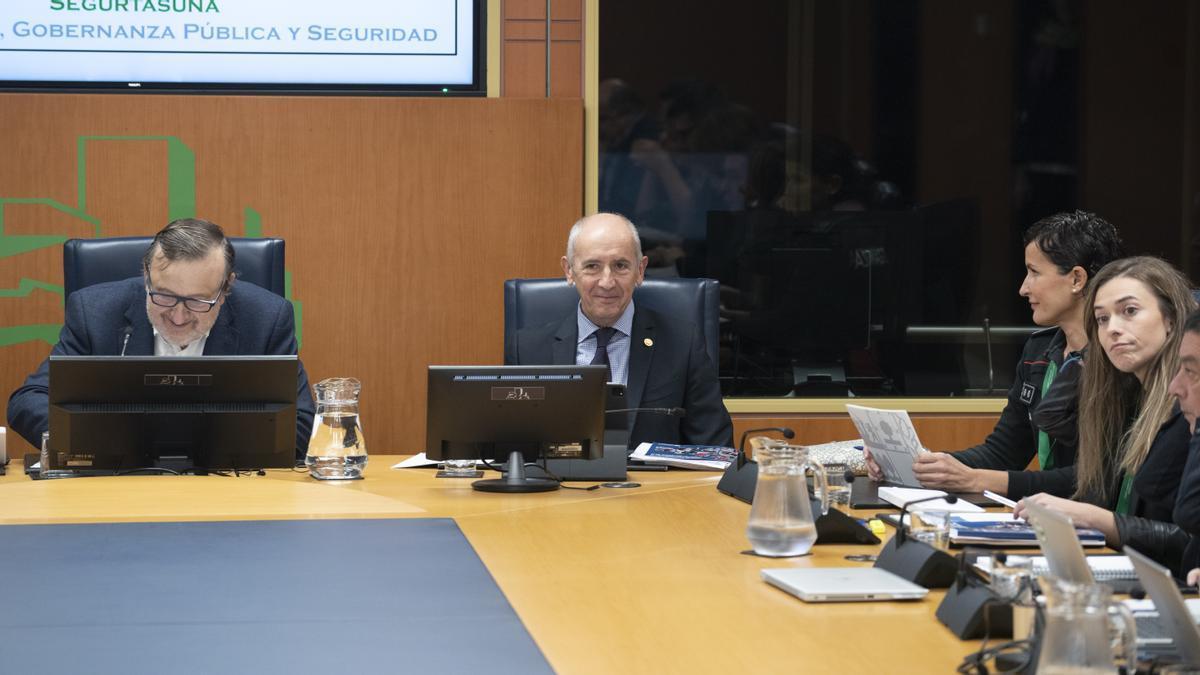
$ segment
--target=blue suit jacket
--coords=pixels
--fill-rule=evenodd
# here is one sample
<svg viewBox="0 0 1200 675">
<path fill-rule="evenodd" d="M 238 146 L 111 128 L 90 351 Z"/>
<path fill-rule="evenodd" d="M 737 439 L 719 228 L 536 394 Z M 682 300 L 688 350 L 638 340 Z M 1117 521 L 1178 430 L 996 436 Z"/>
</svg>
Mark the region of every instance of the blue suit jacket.
<svg viewBox="0 0 1200 675">
<path fill-rule="evenodd" d="M 74 292 L 67 298 L 64 323 L 58 342 L 51 351 L 51 355 L 120 355 L 125 329 L 132 328 L 124 353 L 133 356 L 152 356 L 154 352 L 154 334 L 146 312 L 146 292 L 142 276 L 121 281 L 93 285 Z M 236 282 L 227 297 L 205 344 L 204 355 L 295 355 L 297 351 L 292 304 L 280 297 L 248 282 Z M 46 359 L 9 398 L 7 417 L 10 427 L 36 447 L 40 446 L 42 433 L 48 428 L 49 359 Z M 313 424 L 314 404 L 305 368 L 300 363 L 297 387 L 297 423 L 296 440 L 297 458 L 306 452 Z"/>
<path fill-rule="evenodd" d="M 705 350 L 702 334 L 694 324 L 635 306 L 628 367 L 627 407 L 683 407 L 687 415 L 682 418 L 652 413 L 635 414 L 630 429 L 630 448 L 642 442 L 680 443 L 732 447 L 733 435 L 731 420 L 722 400 L 717 374 Z M 512 365 L 574 365 L 578 340 L 577 313 L 571 312 L 564 320 L 518 331 L 505 356 L 505 363 Z"/>
</svg>

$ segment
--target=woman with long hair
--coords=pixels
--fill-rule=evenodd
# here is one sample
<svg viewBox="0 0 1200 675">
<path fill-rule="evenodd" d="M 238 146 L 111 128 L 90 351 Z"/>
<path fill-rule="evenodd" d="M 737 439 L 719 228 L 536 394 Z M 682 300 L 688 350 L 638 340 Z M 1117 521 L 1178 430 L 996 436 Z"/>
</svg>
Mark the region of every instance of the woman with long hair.
<svg viewBox="0 0 1200 675">
<path fill-rule="evenodd" d="M 1189 426 L 1168 389 L 1179 368 L 1179 351 L 1185 319 L 1197 308 L 1189 281 L 1171 265 L 1154 257 L 1139 256 L 1114 261 L 1099 271 L 1085 301 L 1092 317 L 1087 323 L 1088 342 L 1093 346 L 1084 366 L 1079 392 L 1078 433 L 1079 443 L 1076 455 L 1076 487 L 1071 500 L 1040 493 L 1022 501 L 1014 512 L 1023 516 L 1025 502 L 1032 501 L 1070 516 L 1077 526 L 1102 530 L 1111 547 L 1136 541 L 1149 520 L 1170 524 L 1190 439 Z"/>
</svg>

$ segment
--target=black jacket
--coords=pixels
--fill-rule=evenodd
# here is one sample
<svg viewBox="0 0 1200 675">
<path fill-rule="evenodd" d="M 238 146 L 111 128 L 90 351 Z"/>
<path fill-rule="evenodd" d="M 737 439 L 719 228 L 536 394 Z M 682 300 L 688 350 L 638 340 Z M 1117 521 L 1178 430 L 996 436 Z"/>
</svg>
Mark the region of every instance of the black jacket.
<svg viewBox="0 0 1200 675">
<path fill-rule="evenodd" d="M 629 408 L 684 408 L 687 416 L 681 417 L 650 413 L 635 413 L 631 422 L 630 447 L 634 448 L 641 442 L 679 443 L 733 447 L 733 433 L 731 421 L 722 399 L 717 373 L 705 350 L 702 334 L 694 324 L 635 306 L 628 366 L 627 402 Z M 577 314 L 573 311 L 563 320 L 520 330 L 506 351 L 505 363 L 511 365 L 571 365 L 575 363 L 578 331 Z"/>
<path fill-rule="evenodd" d="M 1181 492 L 1181 487 L 1189 453 L 1190 433 L 1187 421 L 1176 406 L 1174 412 L 1161 427 L 1142 466 L 1133 481 L 1129 514 L 1115 514 L 1115 522 L 1122 544 L 1132 547 L 1172 569 L 1176 576 L 1182 577 L 1195 563 L 1188 564 L 1186 551 L 1198 549 L 1192 542 L 1193 537 L 1172 520 Z M 1084 500 L 1112 510 L 1117 505 L 1122 474 L 1117 474 L 1110 483 L 1110 488 L 1105 499 L 1092 498 Z"/>
<path fill-rule="evenodd" d="M 1180 568 L 1184 574 L 1192 568 L 1200 567 L 1200 435 L 1192 435 L 1189 442 L 1188 456 L 1181 480 L 1172 519 L 1178 532 L 1174 534 L 1184 546 Z"/>
<path fill-rule="evenodd" d="M 1176 505 L 1173 514 L 1173 521 L 1186 531 L 1200 536 L 1200 435 L 1192 435 L 1189 441 L 1188 455 L 1179 488 Z"/>
<path fill-rule="evenodd" d="M 1066 340 L 1065 334 L 1056 327 L 1036 332 L 1027 340 L 1006 405 L 996 426 L 982 444 L 952 455 L 972 469 L 1008 470 L 1009 481 L 1007 495 L 1013 500 L 1041 492 L 1069 498 L 1074 491 L 1075 431 L 1071 422 L 1062 426 L 1066 431 L 1056 431 L 1061 437 L 1052 437 L 1053 469 L 1042 471 L 1024 470 L 1037 455 L 1038 429 L 1031 416 L 1041 402 L 1043 381 L 1049 362 L 1061 367 Z"/>
<path fill-rule="evenodd" d="M 120 281 L 93 285 L 74 292 L 66 299 L 65 320 L 58 342 L 51 351 L 51 355 L 119 355 L 142 356 L 154 354 L 154 334 L 146 310 L 146 285 L 141 276 Z M 204 355 L 293 355 L 297 353 L 293 307 L 290 302 L 248 282 L 240 281 L 234 284 L 218 314 L 204 347 Z M 47 358 L 10 397 L 7 410 L 9 425 L 35 447 L 40 446 L 41 433 L 48 429 L 49 362 Z M 314 420 L 314 400 L 303 364 L 298 368 L 297 391 L 296 437 L 296 458 L 303 458 L 307 450 Z"/>
</svg>

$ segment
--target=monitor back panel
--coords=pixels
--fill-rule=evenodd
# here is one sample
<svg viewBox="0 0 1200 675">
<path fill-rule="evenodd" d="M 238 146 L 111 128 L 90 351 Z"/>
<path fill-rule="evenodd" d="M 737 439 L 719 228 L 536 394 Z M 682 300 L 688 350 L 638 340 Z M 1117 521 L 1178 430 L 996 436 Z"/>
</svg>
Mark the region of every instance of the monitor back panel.
<svg viewBox="0 0 1200 675">
<path fill-rule="evenodd" d="M 595 458 L 602 456 L 605 424 L 606 369 L 600 366 L 428 366 L 427 456 L 431 459 L 490 457 L 503 456 L 512 450 L 577 459 Z"/>
<path fill-rule="evenodd" d="M 50 424 L 51 467 L 83 471 L 124 470 L 174 463 L 178 466 L 218 469 L 250 469 L 294 466 L 295 460 L 296 398 L 298 363 L 296 356 L 208 357 L 103 357 L 50 357 Z"/>
</svg>

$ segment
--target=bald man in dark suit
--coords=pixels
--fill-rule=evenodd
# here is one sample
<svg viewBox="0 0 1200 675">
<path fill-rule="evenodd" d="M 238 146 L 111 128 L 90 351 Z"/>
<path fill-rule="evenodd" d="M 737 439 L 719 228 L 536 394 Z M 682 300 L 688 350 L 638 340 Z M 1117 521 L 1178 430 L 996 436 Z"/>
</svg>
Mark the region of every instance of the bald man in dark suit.
<svg viewBox="0 0 1200 675">
<path fill-rule="evenodd" d="M 628 408 L 683 408 L 687 414 L 682 417 L 646 412 L 634 414 L 630 434 L 630 447 L 646 442 L 733 446 L 732 423 L 723 403 L 715 368 L 706 352 L 698 325 L 635 305 L 632 301 L 633 291 L 642 282 L 647 263 L 634 225 L 619 215 L 602 213 L 579 220 L 572 229 L 562 265 L 567 281 L 579 291 L 580 301 L 576 311 L 555 322 L 519 330 L 506 352 L 506 365 L 568 365 L 607 364 L 610 369 L 609 381 L 626 385 Z"/>
</svg>

